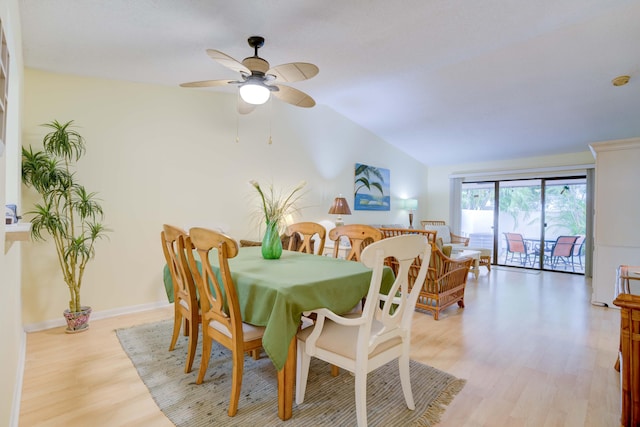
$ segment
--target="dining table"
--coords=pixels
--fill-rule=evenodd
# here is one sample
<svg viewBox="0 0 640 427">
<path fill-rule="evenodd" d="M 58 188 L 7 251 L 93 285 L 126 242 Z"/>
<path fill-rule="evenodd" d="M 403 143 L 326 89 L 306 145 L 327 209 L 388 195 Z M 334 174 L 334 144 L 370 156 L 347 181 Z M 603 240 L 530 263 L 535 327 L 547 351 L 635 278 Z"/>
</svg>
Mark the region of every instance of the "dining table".
<svg viewBox="0 0 640 427">
<path fill-rule="evenodd" d="M 326 308 L 337 313 L 346 313 L 359 303 L 368 292 L 372 270 L 357 262 L 316 255 L 284 250 L 279 259 L 264 259 L 261 254 L 261 247 L 242 247 L 237 256 L 228 260 L 232 278 L 237 290 L 242 319 L 246 323 L 265 327 L 262 346 L 278 372 L 278 416 L 283 420 L 289 419 L 292 413 L 296 368 L 296 334 L 300 327 L 303 313 L 320 308 Z M 381 291 L 389 290 L 394 280 L 393 270 L 386 267 L 383 276 Z M 217 253 L 212 251 L 209 261 L 217 274 L 218 268 Z M 171 285 L 170 277 L 165 271 L 165 286 L 169 297 Z"/>
</svg>

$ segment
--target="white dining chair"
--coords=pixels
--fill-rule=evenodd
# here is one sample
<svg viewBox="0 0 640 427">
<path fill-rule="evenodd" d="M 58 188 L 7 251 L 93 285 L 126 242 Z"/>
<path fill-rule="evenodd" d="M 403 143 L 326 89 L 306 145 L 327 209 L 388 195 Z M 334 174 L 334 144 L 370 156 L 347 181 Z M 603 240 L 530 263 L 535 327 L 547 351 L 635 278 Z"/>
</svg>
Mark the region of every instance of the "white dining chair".
<svg viewBox="0 0 640 427">
<path fill-rule="evenodd" d="M 357 426 L 362 427 L 367 425 L 366 397 L 367 373 L 397 358 L 401 384 L 407 407 L 411 410 L 415 409 L 410 380 L 409 359 L 412 316 L 421 287 L 416 286 L 409 292 L 409 270 L 416 257 L 421 256 L 423 260 L 417 279 L 417 283 L 423 283 L 427 273 L 431 251 L 431 247 L 424 235 L 404 235 L 381 240 L 366 247 L 361 254 L 361 262 L 372 270 L 372 276 L 363 311 L 357 316 L 353 314 L 344 317 L 324 308 L 313 310 L 317 317 L 314 325 L 300 331 L 297 336 L 297 364 L 296 403 L 301 404 L 304 400 L 311 355 L 355 374 L 355 393 Z M 398 262 L 398 270 L 394 283 L 386 293 L 380 293 L 386 257 L 394 257 Z"/>
</svg>

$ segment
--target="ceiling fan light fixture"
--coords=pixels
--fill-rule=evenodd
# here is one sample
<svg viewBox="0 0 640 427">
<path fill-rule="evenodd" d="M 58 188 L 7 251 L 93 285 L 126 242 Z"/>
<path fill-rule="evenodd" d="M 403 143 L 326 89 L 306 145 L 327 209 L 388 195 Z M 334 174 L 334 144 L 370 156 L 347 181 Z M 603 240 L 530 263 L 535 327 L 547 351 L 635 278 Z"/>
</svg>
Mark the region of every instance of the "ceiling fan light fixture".
<svg viewBox="0 0 640 427">
<path fill-rule="evenodd" d="M 242 85 L 239 89 L 240 95 L 243 100 L 247 103 L 255 105 L 259 105 L 263 104 L 267 102 L 270 96 L 270 90 L 266 87 L 264 85 L 250 82 Z"/>
</svg>

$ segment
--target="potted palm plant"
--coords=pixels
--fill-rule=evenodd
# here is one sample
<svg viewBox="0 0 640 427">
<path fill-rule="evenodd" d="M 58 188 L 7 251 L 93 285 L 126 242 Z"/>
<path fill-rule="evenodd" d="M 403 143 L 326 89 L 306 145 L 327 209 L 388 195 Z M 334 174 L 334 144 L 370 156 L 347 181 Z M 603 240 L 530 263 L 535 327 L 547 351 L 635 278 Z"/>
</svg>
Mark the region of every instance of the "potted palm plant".
<svg viewBox="0 0 640 427">
<path fill-rule="evenodd" d="M 74 170 L 75 164 L 85 152 L 85 142 L 83 137 L 73 129 L 72 120 L 66 123 L 52 122 L 41 125 L 51 130 L 43 139 L 43 151 L 34 151 L 31 147 L 22 149 L 22 180 L 26 186 L 32 188 L 40 195 L 41 199 L 27 215 L 32 215 L 31 220 L 32 226 L 31 233 L 33 240 L 46 240 L 45 231 L 55 243 L 57 259 L 70 294 L 69 307 L 63 312 L 67 322 L 67 332 L 72 333 L 87 330 L 91 307 L 81 305 L 80 297 L 83 277 L 87 264 L 95 255 L 95 242 L 106 235 L 108 231 L 100 221 L 103 219 L 103 210 L 96 197 L 96 193 L 89 193 L 77 181 Z"/>
</svg>

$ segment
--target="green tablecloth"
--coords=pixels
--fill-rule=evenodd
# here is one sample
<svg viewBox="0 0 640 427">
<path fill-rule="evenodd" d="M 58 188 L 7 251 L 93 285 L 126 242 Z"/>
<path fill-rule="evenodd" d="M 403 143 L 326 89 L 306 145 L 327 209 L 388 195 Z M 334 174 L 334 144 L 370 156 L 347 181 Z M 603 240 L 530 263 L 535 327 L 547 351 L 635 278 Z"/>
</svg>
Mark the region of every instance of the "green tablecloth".
<svg viewBox="0 0 640 427">
<path fill-rule="evenodd" d="M 282 369 L 286 360 L 290 341 L 296 335 L 302 312 L 324 307 L 338 313 L 349 311 L 367 293 L 372 271 L 360 263 L 284 250 L 279 260 L 266 260 L 261 257 L 261 247 L 242 247 L 237 256 L 229 260 L 232 277 L 236 286 L 243 322 L 266 327 L 263 339 L 263 347 L 277 369 Z M 393 272 L 387 268 L 383 277 L 383 288 L 388 289 L 394 280 Z M 172 298 L 171 278 L 165 268 L 165 285 Z M 217 267 L 217 255 L 214 250 L 210 261 L 213 267 Z"/>
</svg>

